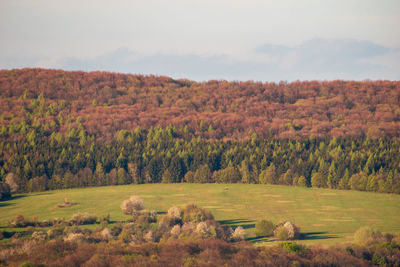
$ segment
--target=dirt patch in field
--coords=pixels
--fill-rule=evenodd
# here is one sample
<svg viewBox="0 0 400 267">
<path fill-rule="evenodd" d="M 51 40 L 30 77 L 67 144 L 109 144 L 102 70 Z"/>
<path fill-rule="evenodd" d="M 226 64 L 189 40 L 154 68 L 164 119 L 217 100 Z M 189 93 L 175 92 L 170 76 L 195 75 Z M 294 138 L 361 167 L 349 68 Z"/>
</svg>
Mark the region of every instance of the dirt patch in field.
<svg viewBox="0 0 400 267">
<path fill-rule="evenodd" d="M 69 202 L 67 198 L 65 198 L 63 203 L 59 204 L 58 204 L 54 207 L 51 208 L 51 210 L 57 210 L 57 209 L 70 207 L 76 205 L 77 205 L 77 203 L 73 203 Z"/>
</svg>

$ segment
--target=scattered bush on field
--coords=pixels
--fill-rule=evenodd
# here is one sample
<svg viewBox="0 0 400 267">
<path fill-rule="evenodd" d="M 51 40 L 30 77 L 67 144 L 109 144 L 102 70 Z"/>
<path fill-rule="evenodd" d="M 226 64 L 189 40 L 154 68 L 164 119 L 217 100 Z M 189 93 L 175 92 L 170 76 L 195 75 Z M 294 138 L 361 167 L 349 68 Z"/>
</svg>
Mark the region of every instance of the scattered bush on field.
<svg viewBox="0 0 400 267">
<path fill-rule="evenodd" d="M 255 227 L 256 236 L 258 237 L 263 236 L 272 236 L 275 228 L 275 226 L 271 221 L 262 219 L 256 222 Z"/>
<path fill-rule="evenodd" d="M 8 226 L 9 227 L 14 228 L 12 227 L 16 227 L 23 228 L 29 226 L 34 226 L 34 223 L 31 221 L 25 218 L 23 215 L 20 214 L 16 216 L 15 219 L 10 220 Z"/>
<path fill-rule="evenodd" d="M 109 228 L 104 228 L 100 233 L 101 236 L 104 241 L 108 241 L 112 239 L 112 237 L 111 232 Z"/>
<path fill-rule="evenodd" d="M 206 222 L 201 222 L 197 224 L 195 232 L 199 234 L 201 237 L 205 238 L 210 236 L 210 231 L 209 227 Z"/>
<path fill-rule="evenodd" d="M 129 215 L 133 215 L 138 213 L 145 208 L 143 200 L 140 197 L 136 196 L 132 196 L 128 199 L 123 201 L 121 205 L 121 209 L 122 209 L 124 214 Z"/>
<path fill-rule="evenodd" d="M 185 236 L 190 236 L 195 230 L 195 226 L 193 222 L 187 222 L 182 225 L 181 230 L 182 234 L 187 235 Z"/>
<path fill-rule="evenodd" d="M 121 232 L 123 228 L 123 224 L 120 222 L 116 222 L 118 223 L 115 223 L 111 229 L 111 232 L 112 236 L 119 236 L 119 235 Z"/>
<path fill-rule="evenodd" d="M 46 239 L 47 238 L 47 234 L 45 232 L 41 231 L 36 231 L 32 233 L 32 238 L 38 241 L 42 241 Z"/>
<path fill-rule="evenodd" d="M 365 245 L 378 242 L 383 242 L 384 240 L 384 236 L 379 231 L 367 226 L 366 226 L 359 228 L 354 234 L 354 241 L 359 244 L 361 245 Z"/>
<path fill-rule="evenodd" d="M 177 225 L 174 225 L 171 230 L 170 233 L 173 237 L 178 237 L 180 235 L 181 231 L 181 227 L 178 223 Z"/>
<path fill-rule="evenodd" d="M 69 233 L 65 238 L 64 236 L 64 241 L 70 241 L 83 240 L 84 238 L 84 237 L 83 233 Z"/>
<path fill-rule="evenodd" d="M 144 240 L 148 242 L 154 242 L 155 240 L 155 236 L 153 231 L 151 230 L 144 235 Z"/>
<path fill-rule="evenodd" d="M 47 236 L 51 239 L 56 238 L 58 236 L 62 235 L 65 229 L 62 227 L 54 227 L 50 229 L 47 232 Z"/>
<path fill-rule="evenodd" d="M 244 229 L 242 228 L 244 227 L 238 226 L 235 230 L 232 235 L 232 239 L 235 241 L 241 241 L 245 240 L 246 236 L 246 233 Z"/>
<path fill-rule="evenodd" d="M 77 225 L 92 224 L 96 223 L 97 219 L 97 216 L 88 214 L 89 213 L 77 213 L 73 215 L 70 221 L 70 224 L 73 225 Z"/>
<path fill-rule="evenodd" d="M 289 233 L 287 228 L 286 228 L 282 225 L 278 226 L 277 227 L 274 231 L 274 236 L 279 240 L 289 240 Z"/>
<path fill-rule="evenodd" d="M 291 253 L 297 254 L 299 255 L 303 254 L 306 250 L 306 248 L 300 245 L 293 241 L 285 241 L 283 242 L 282 242 L 278 245 L 281 247 L 285 250 Z"/>
<path fill-rule="evenodd" d="M 288 221 L 284 221 L 277 226 L 274 231 L 274 236 L 279 240 L 283 240 L 283 241 L 287 240 L 291 240 L 298 239 L 300 235 L 300 228 L 294 224 Z"/>
<path fill-rule="evenodd" d="M 100 219 L 100 223 L 103 229 L 104 228 L 110 223 L 110 216 L 109 214 L 107 215 L 101 216 Z"/>
<path fill-rule="evenodd" d="M 184 207 L 182 214 L 183 222 L 192 222 L 196 223 L 201 222 L 208 220 L 213 220 L 214 218 L 210 211 L 207 210 L 199 207 L 193 204 L 189 204 Z"/>
<path fill-rule="evenodd" d="M 181 219 L 181 212 L 179 208 L 175 206 L 174 206 L 168 209 L 168 215 L 173 218 L 180 219 Z"/>
<path fill-rule="evenodd" d="M 145 212 L 141 212 L 140 214 L 136 214 L 136 216 L 133 216 L 132 219 L 129 220 L 129 222 L 133 222 L 145 228 L 146 227 L 151 223 L 153 223 L 157 221 L 157 213 L 154 211 L 147 211 Z"/>
</svg>

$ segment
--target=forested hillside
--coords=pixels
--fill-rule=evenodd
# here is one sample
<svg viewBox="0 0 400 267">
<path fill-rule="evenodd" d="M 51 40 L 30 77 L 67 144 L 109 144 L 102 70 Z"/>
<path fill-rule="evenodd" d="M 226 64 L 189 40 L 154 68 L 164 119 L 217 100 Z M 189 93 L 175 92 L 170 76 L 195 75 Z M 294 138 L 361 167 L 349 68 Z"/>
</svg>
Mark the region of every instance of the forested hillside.
<svg viewBox="0 0 400 267">
<path fill-rule="evenodd" d="M 1 110 L 0 129 L 0 180 L 6 181 L 14 192 L 38 191 L 51 189 L 137 183 L 176 182 L 263 183 L 335 188 L 400 193 L 400 104 L 400 81 L 354 82 L 350 81 L 273 83 L 211 81 L 201 83 L 164 77 L 131 75 L 97 72 L 92 73 L 34 69 L 0 71 L 0 106 Z"/>
<path fill-rule="evenodd" d="M 119 74 L 102 72 L 69 72 L 58 70 L 32 69 L 0 71 L 0 85 L 2 125 L 17 121 L 33 110 L 37 104 L 34 99 L 42 94 L 44 103 L 40 108 L 43 113 L 42 123 L 46 124 L 57 123 L 62 133 L 72 128 L 68 119 L 78 118 L 87 132 L 109 142 L 117 131 L 123 129 L 133 129 L 139 126 L 145 129 L 158 125 L 174 125 L 180 133 L 186 126 L 189 131 L 206 138 L 219 139 L 227 138 L 240 139 L 248 138 L 250 129 L 262 137 L 302 139 L 325 136 L 337 137 L 342 136 L 398 137 L 400 133 L 400 81 L 335 81 L 325 82 L 313 81 L 286 83 L 234 82 L 220 81 L 196 82 L 185 80 L 175 80 L 165 77 Z"/>
</svg>

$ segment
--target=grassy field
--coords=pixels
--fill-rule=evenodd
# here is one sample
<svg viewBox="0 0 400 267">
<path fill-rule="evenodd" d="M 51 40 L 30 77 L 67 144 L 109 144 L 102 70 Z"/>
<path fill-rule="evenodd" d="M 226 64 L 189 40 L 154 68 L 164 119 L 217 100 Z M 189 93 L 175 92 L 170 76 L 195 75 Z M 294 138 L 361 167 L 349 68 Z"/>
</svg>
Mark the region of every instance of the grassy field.
<svg viewBox="0 0 400 267">
<path fill-rule="evenodd" d="M 249 234 L 249 240 L 258 241 L 253 236 L 255 221 L 262 218 L 270 219 L 275 223 L 282 219 L 290 220 L 301 227 L 301 232 L 305 234 L 305 238 L 299 242 L 310 244 L 330 244 L 351 241 L 353 232 L 361 226 L 369 225 L 385 232 L 400 233 L 400 195 L 385 194 L 362 192 L 266 185 L 220 184 L 145 184 L 137 185 L 116 186 L 50 191 L 16 196 L 11 200 L 0 202 L 0 226 L 5 227 L 9 219 L 13 218 L 19 214 L 29 217 L 36 215 L 41 220 L 59 217 L 70 218 L 72 214 L 79 212 L 86 212 L 100 216 L 110 214 L 112 221 L 125 220 L 129 217 L 122 214 L 120 207 L 122 201 L 132 195 L 138 195 L 143 198 L 147 209 L 159 212 L 166 212 L 170 206 L 182 206 L 188 203 L 193 203 L 211 210 L 217 220 L 224 224 L 229 224 L 233 226 L 242 225 Z M 76 205 L 60 209 L 51 209 L 64 201 L 64 197 Z"/>
</svg>

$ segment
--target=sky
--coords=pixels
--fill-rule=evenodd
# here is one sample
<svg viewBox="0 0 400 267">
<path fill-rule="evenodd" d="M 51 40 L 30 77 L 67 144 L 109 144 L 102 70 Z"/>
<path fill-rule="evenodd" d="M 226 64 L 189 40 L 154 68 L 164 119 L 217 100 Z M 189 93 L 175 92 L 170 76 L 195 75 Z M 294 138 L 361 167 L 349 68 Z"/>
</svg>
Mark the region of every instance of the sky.
<svg viewBox="0 0 400 267">
<path fill-rule="evenodd" d="M 0 0 L 0 69 L 35 67 L 91 71 L 100 70 L 117 72 L 164 75 L 176 78 L 186 78 L 199 81 L 214 79 L 267 81 L 320 80 L 344 79 L 348 80 L 381 79 L 400 80 L 400 0 L 273 0 L 121 0 Z"/>
</svg>

